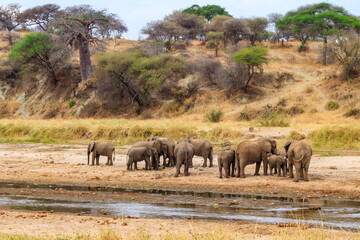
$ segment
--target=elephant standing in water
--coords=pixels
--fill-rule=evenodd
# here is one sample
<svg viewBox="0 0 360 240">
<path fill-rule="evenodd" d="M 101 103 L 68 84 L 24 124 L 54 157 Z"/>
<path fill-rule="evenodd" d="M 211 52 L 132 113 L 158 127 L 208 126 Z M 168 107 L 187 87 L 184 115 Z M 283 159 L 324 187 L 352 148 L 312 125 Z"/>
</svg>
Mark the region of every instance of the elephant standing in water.
<svg viewBox="0 0 360 240">
<path fill-rule="evenodd" d="M 208 140 L 202 139 L 197 139 L 187 138 L 189 139 L 184 140 L 193 145 L 195 150 L 194 155 L 203 157 L 204 159 L 203 167 L 207 167 L 207 160 L 208 158 L 210 162 L 210 166 L 208 167 L 212 167 L 213 165 L 213 149 L 212 145 Z"/>
<path fill-rule="evenodd" d="M 89 166 L 90 156 L 91 151 L 92 153 L 92 165 L 94 165 L 95 161 L 95 157 L 96 159 L 96 165 L 99 165 L 99 157 L 102 156 L 106 156 L 109 158 L 108 159 L 105 165 L 113 165 L 113 161 L 115 161 L 115 149 L 111 143 L 107 142 L 93 142 L 88 145 L 88 164 Z M 112 159 L 112 157 L 113 153 L 114 155 Z"/>
<path fill-rule="evenodd" d="M 305 181 L 309 181 L 308 175 L 308 171 L 311 159 L 312 154 L 312 150 L 311 148 L 305 141 L 301 140 L 301 141 L 286 142 L 284 147 L 286 151 L 286 154 L 288 158 L 289 166 L 289 172 L 290 178 L 294 178 L 293 169 L 293 165 L 295 165 L 295 172 L 296 170 L 294 182 L 298 182 L 300 178 L 301 179 Z"/>
<path fill-rule="evenodd" d="M 268 138 L 262 137 L 254 141 L 243 141 L 237 146 L 235 163 L 237 171 L 237 177 L 246 178 L 244 170 L 246 166 L 252 164 L 256 163 L 255 175 L 259 175 L 259 173 L 261 162 L 263 162 L 264 170 L 264 175 L 268 175 L 267 169 L 268 167 L 267 153 L 277 154 L 277 144 L 275 140 Z"/>
<path fill-rule="evenodd" d="M 175 147 L 176 166 L 176 172 L 174 175 L 174 177 L 178 177 L 178 176 L 180 173 L 180 169 L 183 163 L 185 165 L 185 169 L 184 172 L 185 176 L 188 176 L 189 174 L 189 169 L 191 162 L 192 164 L 192 159 L 194 155 L 195 150 L 193 145 L 183 140 L 183 141 L 178 142 Z"/>
</svg>

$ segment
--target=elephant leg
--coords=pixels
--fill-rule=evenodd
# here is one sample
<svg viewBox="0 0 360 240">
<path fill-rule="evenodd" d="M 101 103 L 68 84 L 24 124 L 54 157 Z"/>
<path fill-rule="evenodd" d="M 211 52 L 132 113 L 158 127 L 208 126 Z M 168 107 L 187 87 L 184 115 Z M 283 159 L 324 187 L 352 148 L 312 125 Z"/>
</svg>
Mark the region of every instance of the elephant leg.
<svg viewBox="0 0 360 240">
<path fill-rule="evenodd" d="M 226 163 L 224 167 L 225 170 L 226 178 L 230 178 L 230 166 L 231 164 Z"/>
<path fill-rule="evenodd" d="M 96 155 L 96 165 L 99 165 L 99 159 L 100 155 Z"/>
<path fill-rule="evenodd" d="M 273 167 L 271 165 L 270 170 L 270 175 L 273 176 Z"/>
<path fill-rule="evenodd" d="M 283 177 L 286 177 L 287 172 L 287 168 L 284 164 L 282 168 L 283 172 Z"/>
<path fill-rule="evenodd" d="M 274 174 L 278 174 L 277 167 L 275 167 L 274 170 Z"/>
<path fill-rule="evenodd" d="M 222 165 L 220 162 L 218 168 L 219 166 L 219 178 L 222 178 Z"/>
<path fill-rule="evenodd" d="M 289 178 L 294 178 L 293 169 L 293 164 L 289 164 Z"/>
<path fill-rule="evenodd" d="M 246 177 L 244 171 L 246 164 L 241 162 L 240 163 L 240 178 L 245 178 Z"/>
<path fill-rule="evenodd" d="M 301 163 L 295 163 L 295 172 L 296 170 L 295 175 L 295 179 L 292 181 L 297 182 L 298 182 L 300 177 L 301 167 Z"/>
<path fill-rule="evenodd" d="M 254 176 L 255 175 L 259 175 L 259 173 L 261 162 L 256 162 L 256 167 Z"/>
<path fill-rule="evenodd" d="M 300 172 L 300 180 L 304 180 L 304 167 L 301 167 Z"/>
<path fill-rule="evenodd" d="M 107 161 L 105 165 L 110 165 L 110 158 L 108 156 Z"/>
<path fill-rule="evenodd" d="M 204 158 L 204 162 L 202 167 L 207 167 L 207 157 L 202 157 Z"/>
<path fill-rule="evenodd" d="M 192 160 L 189 160 L 188 163 L 185 164 L 184 169 L 184 174 L 185 176 L 189 176 L 189 162 Z"/>
<path fill-rule="evenodd" d="M 95 153 L 92 153 L 92 165 L 96 164 L 95 163 L 95 157 L 96 157 Z"/>
<path fill-rule="evenodd" d="M 189 168 L 193 168 L 193 159 L 192 157 L 189 164 Z"/>
<path fill-rule="evenodd" d="M 231 173 L 231 177 L 235 177 L 235 164 L 233 161 L 231 164 L 232 169 Z"/>
<path fill-rule="evenodd" d="M 304 181 L 309 181 L 308 174 L 308 168 L 309 170 L 308 166 L 305 166 L 304 169 Z"/>
<path fill-rule="evenodd" d="M 213 158 L 211 153 L 209 156 L 209 157 L 210 166 L 208 167 L 213 167 Z"/>
<path fill-rule="evenodd" d="M 180 173 L 180 169 L 181 165 L 179 164 L 177 164 L 176 167 L 176 171 L 174 175 L 174 177 L 178 177 L 178 176 Z"/>
<path fill-rule="evenodd" d="M 278 169 L 278 177 L 281 177 L 281 168 L 280 163 L 278 164 L 277 165 L 276 169 Z"/>
<path fill-rule="evenodd" d="M 135 161 L 134 164 L 134 170 L 138 170 L 137 165 L 137 161 Z"/>
</svg>

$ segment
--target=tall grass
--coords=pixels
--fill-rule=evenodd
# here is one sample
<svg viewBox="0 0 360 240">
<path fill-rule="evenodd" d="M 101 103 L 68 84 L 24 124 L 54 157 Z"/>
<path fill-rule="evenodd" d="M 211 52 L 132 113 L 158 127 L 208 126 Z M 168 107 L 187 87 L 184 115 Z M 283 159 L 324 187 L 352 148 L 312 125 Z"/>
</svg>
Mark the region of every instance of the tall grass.
<svg viewBox="0 0 360 240">
<path fill-rule="evenodd" d="M 201 123 L 177 120 L 137 120 L 115 119 L 93 120 L 95 119 L 74 119 L 72 120 L 2 120 L 0 124 L 0 141 L 19 142 L 64 143 L 81 143 L 94 140 L 99 141 L 111 141 L 118 144 L 131 144 L 139 140 L 143 140 L 151 136 L 166 136 L 178 140 L 189 137 L 205 138 L 211 140 L 233 140 L 239 138 L 242 134 L 236 127 L 234 123 L 223 124 L 211 123 Z"/>
</svg>

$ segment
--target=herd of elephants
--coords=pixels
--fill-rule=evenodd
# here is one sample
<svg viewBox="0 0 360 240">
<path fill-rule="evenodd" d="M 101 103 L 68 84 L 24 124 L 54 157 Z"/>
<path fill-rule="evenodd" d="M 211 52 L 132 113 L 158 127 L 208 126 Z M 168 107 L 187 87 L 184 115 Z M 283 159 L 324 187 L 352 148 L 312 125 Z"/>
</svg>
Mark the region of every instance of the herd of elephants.
<svg viewBox="0 0 360 240">
<path fill-rule="evenodd" d="M 275 174 L 285 177 L 288 171 L 290 176 L 296 183 L 300 180 L 309 181 L 308 175 L 308 171 L 312 154 L 312 149 L 304 140 L 288 142 L 284 145 L 285 152 L 277 151 L 277 143 L 274 139 L 263 137 L 253 140 L 247 140 L 238 144 L 236 150 L 225 150 L 220 153 L 218 157 L 218 162 L 220 178 L 222 178 L 222 168 L 224 168 L 226 178 L 235 177 L 235 168 L 237 173 L 237 177 L 245 178 L 245 166 L 251 164 L 256 164 L 255 175 L 259 175 L 261 162 L 263 162 L 264 175 L 268 175 L 268 166 L 270 169 L 270 174 L 273 175 L 273 168 Z M 203 167 L 207 167 L 207 158 L 212 168 L 213 164 L 213 147 L 209 140 L 201 139 L 197 139 L 189 138 L 175 143 L 173 139 L 164 137 L 151 137 L 146 141 L 138 141 L 127 151 L 127 170 L 137 169 L 137 162 L 141 161 L 145 161 L 145 169 L 148 170 L 154 169 L 158 171 L 160 163 L 160 157 L 163 156 L 163 167 L 172 167 L 176 166 L 175 178 L 180 174 L 180 168 L 184 164 L 185 168 L 184 172 L 185 176 L 189 176 L 189 170 L 192 166 L 192 160 L 194 156 L 199 156 L 204 158 Z M 90 162 L 90 155 L 92 152 L 92 164 L 99 165 L 99 156 L 105 156 L 109 157 L 105 165 L 113 165 L 113 160 L 115 160 L 115 149 L 111 143 L 107 142 L 93 142 L 88 145 L 88 165 Z M 294 177 L 293 166 L 295 166 L 295 179 Z"/>
</svg>

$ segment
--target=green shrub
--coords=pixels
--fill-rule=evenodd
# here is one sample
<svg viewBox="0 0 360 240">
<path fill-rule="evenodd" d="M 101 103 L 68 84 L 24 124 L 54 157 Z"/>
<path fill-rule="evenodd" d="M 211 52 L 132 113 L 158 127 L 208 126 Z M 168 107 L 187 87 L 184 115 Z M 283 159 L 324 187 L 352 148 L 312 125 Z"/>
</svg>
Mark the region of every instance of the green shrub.
<svg viewBox="0 0 360 240">
<path fill-rule="evenodd" d="M 222 119 L 224 114 L 220 109 L 218 110 L 212 109 L 206 113 L 205 116 L 206 119 L 211 122 L 220 122 Z"/>
<path fill-rule="evenodd" d="M 248 113 L 244 112 L 241 112 L 239 117 L 238 120 L 243 121 L 250 121 L 251 119 Z"/>
<path fill-rule="evenodd" d="M 285 138 L 289 141 L 300 140 L 305 139 L 305 135 L 296 131 L 291 131 L 287 137 Z"/>
<path fill-rule="evenodd" d="M 308 44 L 301 44 L 298 48 L 298 52 L 306 52 L 309 48 Z"/>
<path fill-rule="evenodd" d="M 285 119 L 284 115 L 275 113 L 276 112 L 271 112 L 273 113 L 265 113 L 262 117 L 259 122 L 259 125 L 265 127 L 288 127 L 289 125 L 289 124 Z"/>
<path fill-rule="evenodd" d="M 298 115 L 304 113 L 304 109 L 300 108 L 302 107 L 295 106 L 293 106 L 286 111 L 287 113 L 288 114 L 292 116 Z"/>
<path fill-rule="evenodd" d="M 360 114 L 360 109 L 356 108 L 351 108 L 353 109 L 349 109 L 344 115 L 346 117 L 359 116 Z"/>
<path fill-rule="evenodd" d="M 72 100 L 69 101 L 69 107 L 72 108 L 76 103 L 76 101 L 72 99 Z"/>
<path fill-rule="evenodd" d="M 333 101 L 329 101 L 328 103 L 327 101 L 326 108 L 327 110 L 331 111 L 339 109 L 339 107 L 340 107 L 338 102 Z"/>
</svg>

